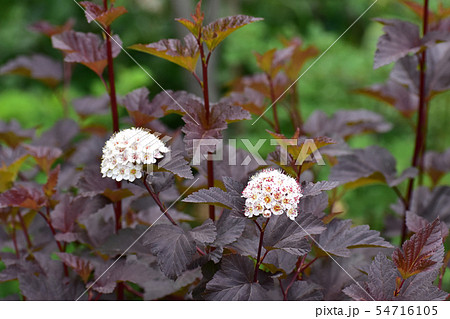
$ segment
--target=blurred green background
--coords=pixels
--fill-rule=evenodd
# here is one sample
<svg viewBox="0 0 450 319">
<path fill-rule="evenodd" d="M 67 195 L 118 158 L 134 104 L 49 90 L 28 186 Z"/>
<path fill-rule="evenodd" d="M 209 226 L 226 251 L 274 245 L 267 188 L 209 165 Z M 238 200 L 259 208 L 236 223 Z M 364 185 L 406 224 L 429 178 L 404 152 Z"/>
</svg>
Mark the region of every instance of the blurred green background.
<svg viewBox="0 0 450 319">
<path fill-rule="evenodd" d="M 397 159 L 398 170 L 403 170 L 410 165 L 414 144 L 414 134 L 410 125 L 390 106 L 363 96 L 352 93 L 353 90 L 386 80 L 392 65 L 373 71 L 373 58 L 378 37 L 382 34 L 382 26 L 371 19 L 376 17 L 404 19 L 417 22 L 417 17 L 397 0 L 379 0 L 323 57 L 298 83 L 302 112 L 304 119 L 317 109 L 331 114 L 341 109 L 365 108 L 382 114 L 394 127 L 389 133 L 375 135 L 371 134 L 353 138 L 349 143 L 354 147 L 363 147 L 376 144 L 388 148 Z M 203 4 L 207 22 L 223 16 L 235 14 L 245 14 L 264 18 L 263 22 L 254 23 L 236 32 L 222 43 L 213 63 L 214 70 L 209 74 L 213 82 L 212 95 L 215 100 L 227 92 L 227 86 L 235 77 L 258 72 L 253 52 L 264 52 L 274 47 L 281 48 L 280 38 L 301 37 L 306 44 L 316 46 L 321 53 L 331 45 L 373 1 L 369 0 L 322 0 L 318 1 L 304 0 L 204 0 Z M 0 0 L 0 41 L 0 66 L 16 56 L 43 53 L 61 60 L 61 53 L 53 49 L 49 39 L 39 34 L 29 31 L 29 24 L 42 20 L 59 25 L 71 17 L 77 20 L 74 29 L 78 31 L 100 33 L 100 29 L 94 24 L 88 24 L 82 11 L 73 0 L 26 0 L 20 1 Z M 114 22 L 112 30 L 121 37 L 125 47 L 133 44 L 154 42 L 164 38 L 181 37 L 187 32 L 173 19 L 181 15 L 186 17 L 193 11 L 196 1 L 186 0 L 116 0 L 116 6 L 124 5 L 129 12 Z M 0 76 L 0 119 L 5 120 L 17 119 L 25 128 L 38 127 L 42 132 L 63 116 L 62 108 L 54 93 L 40 83 L 18 76 Z M 344 197 L 345 217 L 354 219 L 356 223 L 367 223 L 377 230 L 383 230 L 383 216 L 392 213 L 388 206 L 397 200 L 392 190 L 382 185 L 372 185 L 353 190 Z M 189 74 L 178 66 L 146 54 L 129 50 L 130 54 L 166 89 L 179 90 L 191 90 L 192 81 Z M 431 106 L 427 146 L 431 149 L 442 151 L 449 147 L 450 135 L 448 128 L 450 94 L 446 92 L 434 99 Z M 118 93 L 123 95 L 134 89 L 144 86 L 148 87 L 153 95 L 161 90 L 126 54 L 121 53 L 115 61 Z M 105 89 L 94 73 L 83 66 L 76 65 L 69 93 L 70 99 L 90 94 L 102 95 Z M 262 120 L 252 127 L 252 120 L 240 123 L 232 124 L 227 137 L 248 138 L 253 141 L 268 137 L 265 131 L 266 125 Z M 290 128 L 290 121 L 286 113 L 281 112 L 281 124 Z M 109 116 L 94 119 L 110 126 Z M 170 118 L 173 126 L 181 124 L 181 119 L 175 116 Z M 262 150 L 266 154 L 272 149 L 268 146 Z M 70 116 L 76 117 L 72 110 Z M 448 177 L 443 181 L 450 183 Z"/>
</svg>

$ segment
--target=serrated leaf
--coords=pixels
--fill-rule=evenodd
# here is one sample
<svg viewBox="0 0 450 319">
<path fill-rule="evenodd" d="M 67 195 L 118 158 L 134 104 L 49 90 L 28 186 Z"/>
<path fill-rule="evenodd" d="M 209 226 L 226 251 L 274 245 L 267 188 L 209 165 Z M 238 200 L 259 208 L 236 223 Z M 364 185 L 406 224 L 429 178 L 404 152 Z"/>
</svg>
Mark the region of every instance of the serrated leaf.
<svg viewBox="0 0 450 319">
<path fill-rule="evenodd" d="M 407 117 L 411 117 L 417 109 L 419 102 L 418 95 L 411 91 L 406 87 L 392 80 L 388 80 L 388 82 L 384 84 L 380 84 L 374 85 L 370 87 L 357 90 L 356 89 L 356 93 L 364 94 L 382 101 L 396 108 L 403 116 Z"/>
<path fill-rule="evenodd" d="M 193 35 L 197 37 L 200 33 L 200 29 L 202 25 L 204 18 L 204 14 L 201 10 L 201 5 L 202 1 L 200 0 L 197 4 L 195 13 L 190 15 L 194 21 L 192 21 L 182 18 L 178 18 L 174 20 L 178 22 L 185 26 Z"/>
<path fill-rule="evenodd" d="M 73 198 L 67 194 L 63 194 L 60 201 L 50 213 L 52 224 L 54 228 L 61 231 L 65 233 L 73 230 L 74 225 L 77 218 L 84 210 L 89 200 L 88 198 L 84 197 Z"/>
<path fill-rule="evenodd" d="M 199 55 L 198 45 L 193 34 L 189 34 L 184 37 L 184 45 L 179 39 L 165 39 L 154 43 L 146 44 L 136 44 L 129 47 L 131 49 L 151 54 L 169 61 L 178 65 L 194 73 Z"/>
<path fill-rule="evenodd" d="M 44 172 L 48 173 L 54 161 L 62 155 L 62 151 L 58 148 L 43 146 L 39 146 L 25 145 L 25 149 L 27 150 L 29 155 L 33 157 Z"/>
<path fill-rule="evenodd" d="M 425 93 L 427 97 L 430 97 L 441 92 L 447 91 L 450 87 L 450 80 L 447 75 L 450 71 L 450 42 L 444 42 L 433 45 L 427 49 L 426 60 L 426 72 Z M 412 92 L 418 95 L 420 87 L 420 76 L 418 66 L 418 59 L 414 56 L 405 56 L 396 63 L 390 74 L 391 79 L 407 87 Z"/>
<path fill-rule="evenodd" d="M 185 159 L 182 151 L 174 151 L 170 150 L 170 152 L 165 154 L 165 156 L 158 164 L 158 168 L 168 171 L 179 176 L 183 178 L 190 179 L 194 178 L 191 168 L 189 164 Z"/>
<path fill-rule="evenodd" d="M 352 227 L 352 220 L 340 220 L 334 219 L 327 225 L 327 229 L 320 234 L 318 242 L 319 244 L 319 248 L 332 255 L 344 257 L 349 257 L 351 253 L 349 249 L 365 247 L 377 247 L 392 248 L 392 245 L 381 237 L 379 232 L 374 230 L 370 230 L 368 225 L 361 225 Z"/>
<path fill-rule="evenodd" d="M 128 112 L 132 118 L 134 123 L 136 127 L 142 127 L 149 122 L 160 117 L 164 116 L 164 112 L 162 108 L 155 104 L 150 102 L 148 99 L 150 91 L 144 87 L 135 90 L 128 94 L 122 99 L 122 103 L 126 108 Z"/>
<path fill-rule="evenodd" d="M 118 282 L 123 282 L 127 281 L 139 284 L 145 283 L 146 279 L 151 278 L 152 273 L 148 265 L 142 261 L 138 260 L 136 256 L 128 256 L 126 260 L 121 259 L 110 269 L 105 272 L 109 265 L 107 264 L 97 265 L 95 271 L 95 276 L 98 280 L 92 288 L 97 291 L 104 294 L 108 294 L 113 292 Z"/>
<path fill-rule="evenodd" d="M 250 114 L 239 106 L 230 105 L 223 101 L 210 104 L 210 112 L 209 121 L 207 120 L 205 107 L 202 100 L 198 98 L 194 98 L 185 102 L 181 110 L 177 104 L 168 108 L 185 114 L 181 119 L 186 123 L 182 130 L 185 135 L 184 141 L 189 155 L 196 154 L 205 154 L 208 152 L 215 152 L 216 145 L 204 145 L 208 143 L 194 145 L 194 140 L 204 140 L 211 139 L 216 140 L 222 138 L 222 131 L 228 127 L 227 123 L 251 118 Z"/>
<path fill-rule="evenodd" d="M 326 137 L 318 137 L 311 139 L 309 139 L 303 136 L 296 139 L 297 143 L 293 145 L 289 143 L 288 139 L 282 134 L 275 133 L 268 130 L 266 131 L 275 138 L 278 144 L 290 154 L 295 162 L 296 165 L 302 165 L 308 157 L 312 155 L 314 151 L 328 145 L 336 143 L 330 138 Z"/>
<path fill-rule="evenodd" d="M 326 181 L 321 181 L 314 183 L 310 182 L 306 182 L 304 185 L 302 182 L 301 188 L 301 192 L 302 190 L 303 197 L 311 196 L 315 196 L 319 195 L 324 191 L 330 190 L 335 188 L 339 186 L 340 182 Z M 303 202 L 304 198 L 302 198 Z"/>
<path fill-rule="evenodd" d="M 100 76 L 107 64 L 106 42 L 102 41 L 98 35 L 91 33 L 86 33 L 72 31 L 68 31 L 52 36 L 52 43 L 53 47 L 66 53 L 64 61 L 80 63 L 88 67 Z M 112 56 L 115 57 L 120 53 L 122 43 L 120 39 L 116 34 L 111 42 L 112 48 Z"/>
<path fill-rule="evenodd" d="M 421 41 L 418 26 L 412 23 L 394 19 L 389 20 L 387 19 L 375 19 L 384 25 L 383 31 L 386 32 L 379 39 L 376 52 L 375 51 L 374 68 L 376 69 L 382 66 L 398 60 L 410 53 L 415 53 L 419 51 L 421 47 Z"/>
<path fill-rule="evenodd" d="M 231 92 L 229 99 L 230 104 L 237 105 L 248 111 L 253 114 L 260 115 L 264 113 L 266 106 L 265 100 L 265 96 L 261 93 L 249 87 L 245 87 L 242 92 Z"/>
<path fill-rule="evenodd" d="M 442 265 L 444 254 L 444 248 L 442 240 L 440 221 L 437 218 L 433 223 L 428 225 L 414 235 L 410 239 L 403 243 L 402 248 L 397 248 L 393 254 L 393 259 L 400 273 L 404 279 L 406 279 L 414 275 L 427 270 L 437 269 Z"/>
<path fill-rule="evenodd" d="M 62 79 L 62 67 L 61 63 L 49 57 L 38 54 L 30 56 L 19 56 L 8 62 L 0 68 L 0 74 L 16 74 L 32 78 L 40 81 L 52 87 L 58 86 Z"/>
<path fill-rule="evenodd" d="M 0 140 L 6 143 L 9 147 L 15 148 L 21 143 L 26 140 L 31 138 L 34 134 L 34 130 L 29 129 L 29 130 L 22 129 L 21 125 L 15 120 L 12 120 L 8 122 L 0 121 Z"/>
<path fill-rule="evenodd" d="M 429 151 L 425 152 L 424 159 L 424 168 L 425 172 L 429 175 L 434 185 L 437 185 L 442 177 L 448 172 L 450 172 L 450 148 L 441 153 L 433 151 Z"/>
<path fill-rule="evenodd" d="M 313 283 L 308 282 L 304 281 L 295 281 L 290 288 L 287 295 L 287 300 L 294 301 L 323 301 L 323 294 L 322 292 L 323 288 Z"/>
<path fill-rule="evenodd" d="M 268 268 L 271 273 L 275 274 L 281 272 L 286 276 L 294 270 L 296 266 L 296 262 L 298 261 L 298 257 L 283 250 L 279 249 L 275 249 L 268 252 L 262 263 L 266 268 Z"/>
<path fill-rule="evenodd" d="M 301 214 L 296 218 L 295 222 L 291 220 L 284 214 L 279 216 L 272 216 L 265 230 L 263 245 L 266 250 L 280 249 L 297 256 L 303 255 L 310 251 L 311 248 L 307 238 L 309 236 L 320 234 L 326 229 L 322 222 L 314 216 L 309 214 Z"/>
<path fill-rule="evenodd" d="M 88 96 L 72 100 L 72 103 L 75 110 L 80 116 L 85 117 L 93 115 L 106 114 L 109 110 L 110 99 L 109 99 L 109 95 L 105 94 L 99 97 L 92 96 Z"/>
<path fill-rule="evenodd" d="M 202 38 L 205 43 L 210 51 L 212 51 L 228 36 L 233 32 L 242 27 L 249 24 L 254 22 L 264 20 L 261 18 L 257 18 L 249 16 L 243 15 L 237 15 L 235 16 L 231 16 L 219 19 L 209 24 L 202 29 Z"/>
<path fill-rule="evenodd" d="M 284 45 L 293 48 L 293 52 L 289 61 L 285 65 L 284 70 L 291 81 L 295 81 L 298 77 L 300 71 L 308 59 L 310 59 L 318 55 L 319 52 L 317 48 L 313 46 L 309 46 L 303 49 L 303 44 L 300 38 L 293 38 L 289 41 L 285 41 Z"/>
<path fill-rule="evenodd" d="M 209 244 L 215 241 L 217 235 L 216 228 L 213 221 L 211 219 L 207 219 L 201 226 L 196 227 L 190 231 L 189 232 L 193 239 L 197 242 L 203 244 Z"/>
<path fill-rule="evenodd" d="M 79 127 L 77 123 L 72 119 L 63 119 L 56 122 L 50 129 L 46 131 L 38 138 L 34 140 L 33 145 L 37 146 L 52 147 L 58 148 L 62 150 L 66 150 L 72 147 L 73 145 L 72 141 L 79 131 Z"/>
<path fill-rule="evenodd" d="M 353 284 L 343 290 L 344 293 L 355 300 L 369 300 L 386 301 L 394 299 L 394 293 L 396 289 L 396 279 L 399 274 L 393 262 L 384 255 L 379 253 L 372 262 L 368 270 L 368 276 L 367 281 L 361 284 L 362 285 Z M 361 286 L 366 288 L 362 290 Z"/>
<path fill-rule="evenodd" d="M 217 248 L 210 253 L 210 257 L 216 264 L 221 260 L 223 248 L 232 243 L 236 241 L 242 234 L 244 230 L 246 224 L 246 220 L 242 218 L 238 217 L 234 215 L 228 211 L 224 211 L 216 222 L 215 225 L 216 225 L 217 233 L 215 241 L 210 246 Z"/>
<path fill-rule="evenodd" d="M 94 268 L 93 266 L 89 261 L 77 256 L 67 253 L 57 253 L 58 257 L 62 260 L 64 264 L 71 268 L 80 276 L 82 280 L 86 283 L 90 275 Z"/>
<path fill-rule="evenodd" d="M 172 173 L 168 172 L 153 172 L 152 174 L 147 176 L 147 182 L 152 185 L 152 187 L 155 193 L 159 193 L 170 188 L 174 185 L 175 181 L 174 175 Z"/>
<path fill-rule="evenodd" d="M 104 28 L 108 27 L 115 19 L 124 14 L 128 12 L 123 6 L 115 7 L 111 7 L 106 10 L 98 5 L 94 3 L 88 1 L 84 1 L 79 3 L 85 8 L 85 12 L 86 18 L 89 23 L 95 20 L 99 22 Z"/>
<path fill-rule="evenodd" d="M 228 184 L 230 188 L 226 192 L 221 189 L 216 187 L 212 187 L 208 189 L 201 189 L 196 192 L 191 194 L 183 200 L 183 202 L 202 203 L 220 206 L 225 208 L 234 209 L 240 212 L 243 210 L 244 202 L 245 202 L 242 197 L 242 193 L 235 191 L 231 188 L 231 184 Z M 230 179 L 226 182 L 230 183 Z"/>
<path fill-rule="evenodd" d="M 51 24 L 47 21 L 42 20 L 35 23 L 30 26 L 30 30 L 36 32 L 43 34 L 49 37 L 66 31 L 71 30 L 75 23 L 74 19 L 70 18 L 71 19 L 68 19 L 64 25 L 53 25 Z"/>
<path fill-rule="evenodd" d="M 31 183 L 29 184 L 21 184 L 17 185 L 0 194 L 0 207 L 4 207 L 8 206 L 17 207 L 28 208 L 36 211 L 47 204 L 47 200 L 44 195 L 41 187 L 39 187 L 36 185 Z"/>
<path fill-rule="evenodd" d="M 342 111 L 336 112 L 330 117 L 321 111 L 315 111 L 304 124 L 304 131 L 311 136 L 327 136 L 334 139 L 341 138 L 345 139 L 351 136 L 367 132 L 375 132 L 382 133 L 390 130 L 392 126 L 384 120 L 382 116 L 376 113 L 363 109 L 358 110 Z"/>
<path fill-rule="evenodd" d="M 324 210 L 328 207 L 329 203 L 328 202 L 328 196 L 324 191 L 320 194 L 315 196 L 305 196 L 301 198 L 298 205 L 298 209 L 299 213 L 303 214 L 311 214 L 319 218 L 322 218 L 324 214 Z"/>
<path fill-rule="evenodd" d="M 399 300 L 416 301 L 443 301 L 447 299 L 449 295 L 447 292 L 443 291 L 437 287 L 433 285 L 433 283 L 438 275 L 437 271 L 426 271 L 418 274 L 407 279 L 403 285 L 399 295 Z"/>
<path fill-rule="evenodd" d="M 195 242 L 191 234 L 183 230 L 181 227 L 173 225 L 156 225 L 151 228 L 145 236 L 144 245 L 149 246 L 151 252 L 157 256 L 159 265 L 166 276 L 174 280 L 186 270 L 188 265 L 192 262 L 196 249 Z"/>
<path fill-rule="evenodd" d="M 338 158 L 338 164 L 332 168 L 329 178 L 330 181 L 339 181 L 343 183 L 352 183 L 350 186 L 379 182 L 386 183 L 391 187 L 400 184 L 403 180 L 416 176 L 417 170 L 413 168 L 406 169 L 400 176 L 397 176 L 396 165 L 395 159 L 390 152 L 383 148 L 376 146 L 371 146 L 367 148 L 355 150 L 353 154 L 343 156 Z"/>
<path fill-rule="evenodd" d="M 206 295 L 207 300 L 213 300 L 217 301 L 222 300 L 238 301 L 251 300 L 269 300 L 266 289 L 270 287 L 273 284 L 270 278 L 269 279 L 265 272 L 259 271 L 258 278 L 258 282 L 254 283 L 253 281 L 254 265 L 250 259 L 239 255 L 232 255 L 222 259 L 221 268 L 214 276 L 212 280 L 207 283 L 206 288 Z"/>
</svg>

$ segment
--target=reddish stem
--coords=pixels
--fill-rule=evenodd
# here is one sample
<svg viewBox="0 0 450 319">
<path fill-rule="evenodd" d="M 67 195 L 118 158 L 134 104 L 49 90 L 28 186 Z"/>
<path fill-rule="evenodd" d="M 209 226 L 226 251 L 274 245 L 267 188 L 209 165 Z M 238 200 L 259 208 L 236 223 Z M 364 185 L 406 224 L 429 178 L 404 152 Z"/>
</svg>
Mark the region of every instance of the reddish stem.
<svg viewBox="0 0 450 319">
<path fill-rule="evenodd" d="M 123 283 L 124 288 L 131 293 L 143 299 L 144 298 L 144 294 L 143 293 L 136 290 L 128 284 L 127 283 Z"/>
<path fill-rule="evenodd" d="M 207 166 L 208 188 L 214 187 L 214 168 L 213 161 L 209 158 L 210 154 L 208 152 Z M 213 205 L 209 205 L 209 218 L 214 221 L 215 219 L 215 208 Z"/>
<path fill-rule="evenodd" d="M 412 166 L 418 168 L 419 168 L 419 175 L 423 174 L 422 173 L 420 162 L 420 154 L 424 152 L 424 146 L 426 138 L 425 134 L 425 130 L 427 118 L 427 107 L 425 86 L 426 76 L 426 49 L 421 53 L 419 55 L 419 68 L 420 76 L 418 117 L 416 129 L 416 135 L 414 152 L 412 160 Z M 403 217 L 401 243 L 403 243 L 406 239 L 407 232 L 406 221 L 406 212 L 411 204 L 415 178 L 410 178 L 408 185 L 406 199 L 407 203 L 407 207 L 405 207 L 405 213 Z M 429 0 L 424 0 L 423 29 L 423 36 L 425 36 L 428 30 Z"/>
<path fill-rule="evenodd" d="M 255 267 L 253 282 L 255 282 L 255 284 L 258 280 L 258 271 L 264 257 L 266 256 L 267 252 L 265 253 L 263 258 L 261 258 L 261 254 L 265 229 L 267 225 L 270 220 L 270 217 L 269 217 L 266 222 L 262 225 L 260 233 L 260 237 L 259 241 L 257 257 Z"/>
<path fill-rule="evenodd" d="M 50 214 L 49 206 L 45 206 L 46 208 L 46 215 L 45 215 L 40 211 L 37 212 L 43 217 L 50 229 L 53 235 L 58 248 L 60 252 L 64 253 L 66 251 L 65 250 L 59 241 L 55 239 L 56 233 L 56 231 L 53 226 L 51 221 Z M 66 264 L 64 263 L 63 262 L 64 273 L 67 278 L 68 275 L 68 268 Z"/>
<path fill-rule="evenodd" d="M 27 242 L 27 246 L 29 250 L 30 249 L 32 248 L 32 244 L 28 231 L 27 227 L 24 221 L 21 213 L 19 209 L 18 214 L 19 220 L 23 231 Z"/>
<path fill-rule="evenodd" d="M 19 260 L 20 257 L 20 254 L 17 242 L 16 233 L 15 227 L 13 225 L 12 230 L 12 231 L 11 235 L 15 251 L 16 256 Z"/>
<path fill-rule="evenodd" d="M 205 115 L 206 120 L 205 127 L 207 130 L 210 126 L 210 103 L 209 98 L 208 75 L 208 66 L 211 53 L 210 51 L 207 57 L 205 57 L 204 47 L 201 41 L 202 28 L 200 28 L 199 33 L 197 40 L 198 45 L 200 54 L 202 70 L 202 85 L 204 101 Z M 214 187 L 214 170 L 213 161 L 209 158 L 209 154 L 208 152 L 207 164 L 208 186 L 209 188 Z M 215 219 L 215 208 L 213 205 L 209 205 L 209 218 L 214 221 Z"/>
<path fill-rule="evenodd" d="M 269 84 L 271 98 L 272 102 L 272 106 L 274 121 L 275 126 L 274 128 L 276 132 L 276 133 L 280 133 L 280 127 L 278 118 L 277 105 L 275 97 L 275 93 L 272 79 L 270 75 L 268 73 L 267 76 Z"/>
<path fill-rule="evenodd" d="M 115 84 L 114 64 L 113 59 L 111 37 L 111 30 L 110 26 L 106 26 L 106 43 L 107 57 L 108 75 L 109 89 L 108 91 L 110 99 L 112 117 L 113 125 L 113 131 L 118 133 L 119 129 L 119 122 L 116 91 Z M 116 234 L 121 228 L 122 206 L 121 201 L 117 201 L 114 206 L 115 216 L 115 228 Z M 103 0 L 104 11 L 108 10 L 108 0 Z M 122 186 L 121 182 L 116 182 L 118 190 Z"/>
<path fill-rule="evenodd" d="M 144 173 L 143 180 L 144 185 L 149 193 L 152 197 L 155 202 L 159 207 L 161 211 L 169 220 L 173 225 L 177 225 L 177 224 L 169 214 L 163 203 L 160 200 L 158 196 L 153 191 L 149 186 L 146 180 L 148 174 Z"/>
</svg>

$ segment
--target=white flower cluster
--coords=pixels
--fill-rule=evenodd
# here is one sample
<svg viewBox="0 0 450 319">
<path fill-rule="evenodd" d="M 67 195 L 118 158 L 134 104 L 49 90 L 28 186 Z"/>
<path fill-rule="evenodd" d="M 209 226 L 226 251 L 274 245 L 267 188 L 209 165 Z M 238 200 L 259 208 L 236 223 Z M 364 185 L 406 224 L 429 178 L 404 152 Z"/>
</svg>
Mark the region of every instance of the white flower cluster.
<svg viewBox="0 0 450 319">
<path fill-rule="evenodd" d="M 272 169 L 266 169 L 254 174 L 243 191 L 242 196 L 246 198 L 245 205 L 245 216 L 250 217 L 262 215 L 267 218 L 273 214 L 280 215 L 285 212 L 290 219 L 294 220 L 298 216 L 297 207 L 299 201 L 302 196 L 300 186 L 296 180 L 278 170 Z"/>
<path fill-rule="evenodd" d="M 132 128 L 123 130 L 111 136 L 103 148 L 103 153 L 101 167 L 101 172 L 104 177 L 109 177 L 117 181 L 126 180 L 132 182 L 137 178 L 141 178 L 144 164 L 154 164 L 158 159 L 163 157 L 163 153 L 170 151 L 159 138 L 146 130 L 139 128 Z"/>
</svg>

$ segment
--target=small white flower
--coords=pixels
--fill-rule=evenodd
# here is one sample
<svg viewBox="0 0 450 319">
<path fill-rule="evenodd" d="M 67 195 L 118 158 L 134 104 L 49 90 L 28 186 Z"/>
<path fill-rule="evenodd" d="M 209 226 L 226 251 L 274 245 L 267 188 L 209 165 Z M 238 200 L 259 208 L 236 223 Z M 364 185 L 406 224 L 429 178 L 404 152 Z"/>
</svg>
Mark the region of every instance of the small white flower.
<svg viewBox="0 0 450 319">
<path fill-rule="evenodd" d="M 159 138 L 145 129 L 137 128 L 132 128 L 123 130 L 111 136 L 103 148 L 103 153 L 101 167 L 101 172 L 103 177 L 107 177 L 117 180 L 115 181 L 127 180 L 131 182 L 142 177 L 143 165 L 156 163 L 157 159 L 162 158 L 169 150 Z"/>
<path fill-rule="evenodd" d="M 302 196 L 300 186 L 296 180 L 278 170 L 272 169 L 265 169 L 253 175 L 243 191 L 242 196 L 246 198 L 244 215 L 248 217 L 258 216 L 262 214 L 265 218 L 269 218 L 272 214 L 279 215 L 286 213 L 289 218 L 293 220 L 298 216 L 297 208 L 299 200 Z"/>
</svg>

